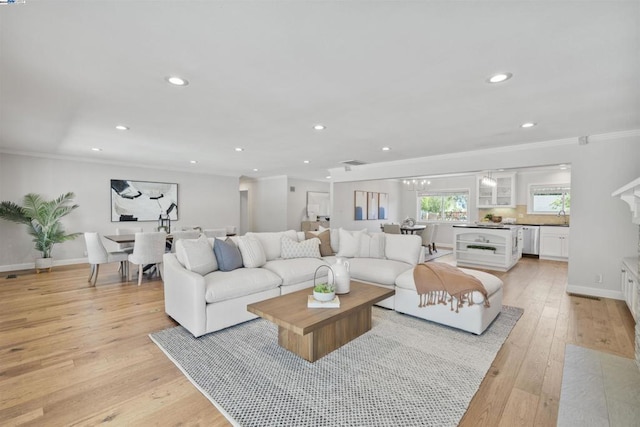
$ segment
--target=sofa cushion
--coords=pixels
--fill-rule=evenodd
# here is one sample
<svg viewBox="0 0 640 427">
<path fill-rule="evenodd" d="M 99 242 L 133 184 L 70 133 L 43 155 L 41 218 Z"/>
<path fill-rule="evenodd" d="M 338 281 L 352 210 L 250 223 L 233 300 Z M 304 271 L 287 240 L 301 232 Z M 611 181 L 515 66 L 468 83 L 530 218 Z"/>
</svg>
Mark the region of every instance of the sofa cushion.
<svg viewBox="0 0 640 427">
<path fill-rule="evenodd" d="M 240 268 L 229 272 L 217 271 L 210 273 L 204 277 L 205 281 L 205 299 L 207 303 L 213 303 L 252 294 L 266 290 L 276 288 L 281 284 L 282 279 L 270 271 L 263 268 Z"/>
<path fill-rule="evenodd" d="M 320 232 L 329 231 L 330 233 L 330 239 L 331 247 L 332 249 L 334 254 L 338 252 L 339 248 L 339 229 L 333 228 L 326 228 L 320 225 L 318 231 Z"/>
<path fill-rule="evenodd" d="M 176 241 L 176 258 L 186 269 L 202 275 L 205 275 L 218 269 L 217 261 L 212 248 L 205 236 L 195 239 L 180 239 Z"/>
<path fill-rule="evenodd" d="M 320 252 L 321 256 L 330 256 L 334 254 L 331 246 L 330 235 L 330 230 L 326 230 L 322 232 L 316 231 L 306 231 L 304 234 L 305 239 L 310 239 L 316 236 L 320 241 Z"/>
<path fill-rule="evenodd" d="M 360 236 L 360 245 L 359 250 L 358 257 L 367 258 L 378 258 L 380 259 L 385 258 L 385 233 L 375 233 L 369 234 L 365 233 Z"/>
<path fill-rule="evenodd" d="M 349 259 L 350 267 L 350 274 L 352 279 L 365 281 L 379 284 L 389 286 L 395 285 L 397 277 L 404 272 L 408 270 L 412 270 L 413 265 L 406 263 L 393 260 L 369 258 L 355 258 Z"/>
<path fill-rule="evenodd" d="M 502 280 L 491 274 L 482 271 L 464 268 L 460 268 L 460 270 L 475 277 L 483 283 L 489 297 L 499 290 L 503 285 Z M 397 287 L 409 290 L 416 291 L 413 275 L 413 267 L 407 271 L 399 275 L 396 280 L 396 285 Z M 478 292 L 472 292 L 472 298 L 474 303 L 479 303 L 483 301 L 483 296 Z"/>
<path fill-rule="evenodd" d="M 244 235 L 257 238 L 261 243 L 265 253 L 267 261 L 281 258 L 281 238 L 285 235 L 292 239 L 297 241 L 297 233 L 294 229 L 282 232 L 249 232 Z"/>
<path fill-rule="evenodd" d="M 243 262 L 241 254 L 238 248 L 231 239 L 222 240 L 216 238 L 214 244 L 214 251 L 220 271 L 227 272 L 243 267 Z"/>
<path fill-rule="evenodd" d="M 267 269 L 282 278 L 282 286 L 295 285 L 307 281 L 312 281 L 317 268 L 323 265 L 328 265 L 320 258 L 295 258 L 291 259 L 283 259 L 268 261 L 262 268 Z M 329 270 L 325 268 L 318 271 L 318 277 L 327 276 Z"/>
<path fill-rule="evenodd" d="M 238 240 L 238 247 L 241 254 L 244 267 L 249 268 L 256 268 L 260 267 L 266 263 L 266 256 L 259 240 L 254 237 L 248 236 L 241 236 Z"/>
<path fill-rule="evenodd" d="M 419 235 L 386 234 L 385 239 L 385 254 L 386 258 L 411 264 L 416 265 L 420 257 L 422 246 L 422 241 Z"/>
<path fill-rule="evenodd" d="M 362 235 L 366 233 L 366 230 L 354 231 L 350 231 L 340 228 L 339 231 L 339 249 L 336 256 L 341 257 L 349 257 L 349 258 L 357 256 L 360 250 L 360 240 Z"/>
<path fill-rule="evenodd" d="M 281 254 L 282 259 L 300 258 L 320 258 L 320 252 L 319 248 L 320 244 L 320 240 L 316 237 L 300 242 L 294 240 L 287 236 L 283 236 L 281 242 L 282 245 Z"/>
</svg>

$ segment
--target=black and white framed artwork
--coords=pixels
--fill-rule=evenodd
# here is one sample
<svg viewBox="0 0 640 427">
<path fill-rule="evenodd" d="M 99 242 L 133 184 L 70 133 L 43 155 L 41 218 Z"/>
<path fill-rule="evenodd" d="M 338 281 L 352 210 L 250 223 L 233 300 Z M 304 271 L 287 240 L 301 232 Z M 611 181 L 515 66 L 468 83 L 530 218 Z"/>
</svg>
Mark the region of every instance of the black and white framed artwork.
<svg viewBox="0 0 640 427">
<path fill-rule="evenodd" d="M 178 219 L 178 183 L 153 182 L 111 179 L 111 222 L 143 221 L 158 221 L 161 215 L 173 221 Z"/>
</svg>

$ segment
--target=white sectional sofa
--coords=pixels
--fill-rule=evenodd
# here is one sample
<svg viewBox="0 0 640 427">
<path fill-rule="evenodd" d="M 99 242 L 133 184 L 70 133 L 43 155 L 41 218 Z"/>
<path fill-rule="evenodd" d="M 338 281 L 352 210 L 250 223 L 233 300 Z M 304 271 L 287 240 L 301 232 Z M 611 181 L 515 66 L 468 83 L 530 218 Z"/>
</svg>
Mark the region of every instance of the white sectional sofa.
<svg viewBox="0 0 640 427">
<path fill-rule="evenodd" d="M 196 337 L 250 320 L 257 317 L 245 309 L 248 304 L 313 286 L 315 273 L 319 266 L 333 264 L 337 255 L 349 260 L 351 278 L 367 284 L 395 288 L 396 296 L 381 301 L 378 305 L 412 315 L 446 324 L 478 334 L 482 332 L 499 312 L 501 307 L 502 282 L 490 274 L 469 270 L 484 283 L 490 295 L 491 308 L 485 308 L 480 304 L 464 308 L 457 314 L 440 310 L 445 306 L 418 308 L 418 297 L 411 283 L 413 267 L 424 260 L 424 250 L 418 235 L 397 235 L 333 229 L 327 232 L 331 237 L 331 247 L 337 254 L 325 256 L 306 253 L 312 245 L 302 232 L 289 231 L 265 233 L 248 233 L 244 236 L 230 238 L 240 247 L 243 267 L 221 272 L 212 250 L 215 240 L 202 237 L 196 240 L 179 241 L 177 252 L 164 254 L 165 312 Z M 329 269 L 319 269 L 317 281 L 326 281 Z M 318 239 L 314 239 L 314 245 L 320 243 Z M 287 239 L 286 248 L 282 240 Z M 437 310 L 439 314 L 428 314 Z"/>
</svg>

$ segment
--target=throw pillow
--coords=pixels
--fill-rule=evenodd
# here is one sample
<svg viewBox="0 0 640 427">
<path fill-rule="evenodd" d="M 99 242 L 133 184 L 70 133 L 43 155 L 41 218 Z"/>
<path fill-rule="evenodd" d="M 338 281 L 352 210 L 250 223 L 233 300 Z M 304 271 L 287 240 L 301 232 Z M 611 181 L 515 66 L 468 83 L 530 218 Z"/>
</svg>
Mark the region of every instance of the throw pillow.
<svg viewBox="0 0 640 427">
<path fill-rule="evenodd" d="M 249 236 L 243 236 L 238 238 L 238 245 L 243 261 L 244 267 L 251 268 L 257 268 L 263 266 L 266 262 L 266 256 L 260 241 L 253 237 Z"/>
<path fill-rule="evenodd" d="M 354 257 L 359 254 L 360 246 L 360 240 L 362 236 L 366 233 L 366 230 L 354 231 L 350 231 L 339 228 L 339 235 L 340 245 L 339 250 L 336 256 L 341 257 Z"/>
<path fill-rule="evenodd" d="M 294 240 L 287 236 L 283 236 L 281 242 L 282 246 L 281 251 L 281 256 L 283 259 L 298 258 L 320 258 L 320 240 L 316 237 L 300 242 Z"/>
<path fill-rule="evenodd" d="M 266 256 L 266 260 L 269 261 L 276 259 L 281 258 L 281 240 L 283 236 L 287 236 L 294 240 L 297 240 L 297 232 L 294 230 L 288 230 L 283 232 L 249 232 L 244 235 L 257 238 L 261 243 Z"/>
<path fill-rule="evenodd" d="M 218 263 L 211 247 L 205 236 L 197 239 L 179 239 L 176 243 L 176 257 L 186 269 L 202 275 L 205 275 L 218 269 Z"/>
<path fill-rule="evenodd" d="M 372 258 L 385 259 L 385 237 L 384 233 L 378 233 L 366 234 L 366 233 L 361 236 L 360 241 L 360 245 L 359 252 L 358 256 L 364 258 Z"/>
<path fill-rule="evenodd" d="M 305 232 L 305 239 L 309 239 L 317 237 L 320 241 L 320 248 L 319 248 L 321 256 L 330 256 L 334 254 L 331 246 L 330 237 L 330 232 L 328 229 L 322 232 L 315 232 L 309 231 Z"/>
<path fill-rule="evenodd" d="M 243 267 L 243 262 L 241 254 L 237 246 L 230 239 L 222 240 L 216 238 L 214 244 L 214 251 L 220 271 L 230 271 Z"/>
<path fill-rule="evenodd" d="M 318 232 L 323 232 L 328 230 L 330 233 L 330 239 L 331 247 L 333 251 L 333 253 L 337 253 L 339 250 L 339 229 L 333 228 L 326 228 L 320 225 L 319 224 Z"/>
</svg>

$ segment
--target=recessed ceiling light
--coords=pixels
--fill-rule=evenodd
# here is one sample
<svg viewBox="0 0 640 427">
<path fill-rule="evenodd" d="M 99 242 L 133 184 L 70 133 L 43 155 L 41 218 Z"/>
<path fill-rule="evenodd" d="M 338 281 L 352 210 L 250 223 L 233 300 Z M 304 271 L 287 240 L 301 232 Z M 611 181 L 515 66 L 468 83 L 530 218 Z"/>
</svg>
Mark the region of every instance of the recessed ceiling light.
<svg viewBox="0 0 640 427">
<path fill-rule="evenodd" d="M 392 149 L 389 147 L 382 147 L 382 151 L 389 151 Z"/>
<path fill-rule="evenodd" d="M 528 123 L 523 123 L 521 126 L 521 128 L 530 128 L 536 126 L 536 123 L 530 122 L 526 122 Z"/>
<path fill-rule="evenodd" d="M 324 125 L 320 124 L 315 124 L 313 128 L 316 130 L 324 130 L 326 127 Z"/>
<path fill-rule="evenodd" d="M 253 171 L 256 172 L 260 169 L 257 168 L 254 168 Z"/>
<path fill-rule="evenodd" d="M 125 130 L 129 130 L 129 127 L 124 125 L 117 125 L 114 127 L 118 130 L 125 131 Z"/>
<path fill-rule="evenodd" d="M 329 176 L 324 177 L 327 179 L 331 179 L 331 178 L 330 174 Z"/>
<path fill-rule="evenodd" d="M 190 160 L 190 163 L 192 164 L 196 164 L 199 163 L 195 160 Z"/>
<path fill-rule="evenodd" d="M 308 160 L 304 160 L 303 163 L 308 164 L 311 162 Z"/>
<path fill-rule="evenodd" d="M 187 80 L 177 76 L 169 76 L 165 78 L 167 82 L 173 85 L 180 86 L 185 86 L 189 84 Z"/>
<path fill-rule="evenodd" d="M 90 149 L 93 151 L 96 152 L 100 152 L 103 150 L 100 148 L 95 147 Z"/>
<path fill-rule="evenodd" d="M 244 151 L 244 149 L 240 147 L 236 147 L 235 150 L 236 152 L 240 152 Z"/>
<path fill-rule="evenodd" d="M 493 75 L 487 79 L 487 82 L 492 83 L 498 83 L 503 82 L 511 78 L 513 74 L 509 73 L 498 73 Z"/>
<path fill-rule="evenodd" d="M 565 170 L 567 169 L 567 165 L 565 164 L 560 164 L 559 166 L 560 170 Z"/>
</svg>

